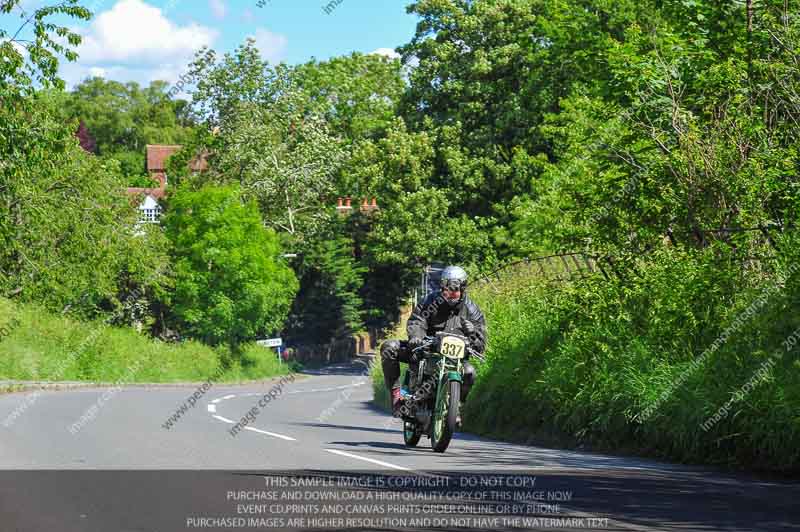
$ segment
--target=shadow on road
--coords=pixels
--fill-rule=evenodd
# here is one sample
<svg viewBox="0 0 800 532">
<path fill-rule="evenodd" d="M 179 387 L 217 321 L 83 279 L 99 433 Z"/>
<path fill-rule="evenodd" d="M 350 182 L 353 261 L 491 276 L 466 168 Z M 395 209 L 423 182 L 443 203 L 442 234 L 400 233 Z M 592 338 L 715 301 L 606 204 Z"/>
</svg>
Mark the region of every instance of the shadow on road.
<svg viewBox="0 0 800 532">
<path fill-rule="evenodd" d="M 378 428 L 367 426 L 358 426 L 340 425 L 324 423 L 307 423 L 293 422 L 288 425 L 303 426 L 322 428 L 327 428 L 348 430 L 364 432 L 376 432 L 389 433 L 393 434 L 398 432 L 397 430 Z"/>
<path fill-rule="evenodd" d="M 358 359 L 350 362 L 332 365 L 319 368 L 311 368 L 300 370 L 301 374 L 320 376 L 367 376 L 369 365 L 369 359 L 365 358 L 364 360 Z"/>
<path fill-rule="evenodd" d="M 328 445 L 339 445 L 357 448 L 364 447 L 368 447 L 371 451 L 375 449 L 393 449 L 406 452 L 410 451 L 414 452 L 414 448 L 407 448 L 402 442 L 396 443 L 377 441 L 330 441 Z M 403 453 L 385 453 L 396 455 Z"/>
</svg>

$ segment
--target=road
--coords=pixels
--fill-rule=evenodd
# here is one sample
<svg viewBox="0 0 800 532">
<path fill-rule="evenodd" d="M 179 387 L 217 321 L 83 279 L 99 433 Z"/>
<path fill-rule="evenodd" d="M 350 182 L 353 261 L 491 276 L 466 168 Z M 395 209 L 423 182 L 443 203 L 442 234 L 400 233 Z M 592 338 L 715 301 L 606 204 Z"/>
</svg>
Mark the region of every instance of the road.
<svg viewBox="0 0 800 532">
<path fill-rule="evenodd" d="M 403 447 L 400 422 L 371 405 L 371 384 L 360 365 L 338 365 L 315 371 L 281 385 L 273 381 L 256 385 L 212 386 L 167 429 L 164 424 L 195 390 L 196 386 L 127 386 L 122 389 L 93 388 L 0 395 L 0 527 L 1 531 L 129 531 L 309 529 L 412 530 L 536 529 L 541 530 L 800 530 L 800 488 L 799 484 L 638 459 L 508 444 L 460 432 L 444 455 L 432 452 L 425 437 L 415 449 Z M 243 430 L 232 429 L 249 411 L 253 414 Z M 323 497 L 342 506 L 325 511 Z"/>
</svg>

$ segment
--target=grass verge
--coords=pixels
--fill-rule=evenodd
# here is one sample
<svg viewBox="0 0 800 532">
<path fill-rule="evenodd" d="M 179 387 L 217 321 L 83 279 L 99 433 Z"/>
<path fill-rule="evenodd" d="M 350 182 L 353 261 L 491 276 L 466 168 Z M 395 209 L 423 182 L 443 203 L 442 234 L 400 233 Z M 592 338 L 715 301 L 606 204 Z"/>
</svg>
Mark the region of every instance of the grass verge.
<svg viewBox="0 0 800 532">
<path fill-rule="evenodd" d="M 0 297 L 0 380 L 43 381 L 65 381 L 146 383 L 203 382 L 213 375 L 220 375 L 216 382 L 232 383 L 260 379 L 289 373 L 287 364 L 280 364 L 274 352 L 253 344 L 243 346 L 240 360 L 233 359 L 225 348 L 215 349 L 194 341 L 170 344 L 146 337 L 129 328 L 112 327 L 100 322 L 82 322 L 48 312 L 34 304 L 19 304 Z M 223 360 L 231 361 L 223 372 Z"/>
</svg>

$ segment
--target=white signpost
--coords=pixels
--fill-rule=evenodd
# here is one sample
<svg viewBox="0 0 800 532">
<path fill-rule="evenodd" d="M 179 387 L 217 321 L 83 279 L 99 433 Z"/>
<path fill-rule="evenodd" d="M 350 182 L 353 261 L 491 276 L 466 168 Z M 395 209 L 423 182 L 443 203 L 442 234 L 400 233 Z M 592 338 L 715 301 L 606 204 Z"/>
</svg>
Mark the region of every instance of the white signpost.
<svg viewBox="0 0 800 532">
<path fill-rule="evenodd" d="M 268 347 L 280 347 L 282 344 L 282 338 L 273 338 L 269 339 L 256 340 L 256 343 L 261 346 Z"/>
</svg>

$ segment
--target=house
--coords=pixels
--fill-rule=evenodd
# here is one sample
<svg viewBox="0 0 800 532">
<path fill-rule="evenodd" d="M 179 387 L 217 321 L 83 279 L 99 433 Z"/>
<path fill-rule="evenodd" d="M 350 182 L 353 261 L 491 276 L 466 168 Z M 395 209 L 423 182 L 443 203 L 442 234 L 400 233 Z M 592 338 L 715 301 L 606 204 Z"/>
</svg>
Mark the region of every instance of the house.
<svg viewBox="0 0 800 532">
<path fill-rule="evenodd" d="M 162 212 L 162 208 L 158 201 L 165 197 L 168 180 L 166 167 L 168 158 L 181 149 L 182 145 L 146 145 L 146 165 L 149 176 L 160 185 L 155 188 L 144 188 L 130 187 L 126 189 L 126 193 L 130 196 L 139 198 L 140 223 L 158 223 Z M 207 169 L 206 154 L 202 154 L 189 162 L 189 168 L 194 172 L 202 171 Z"/>
</svg>

